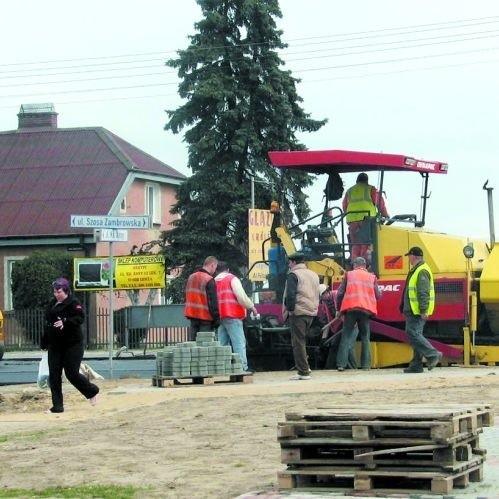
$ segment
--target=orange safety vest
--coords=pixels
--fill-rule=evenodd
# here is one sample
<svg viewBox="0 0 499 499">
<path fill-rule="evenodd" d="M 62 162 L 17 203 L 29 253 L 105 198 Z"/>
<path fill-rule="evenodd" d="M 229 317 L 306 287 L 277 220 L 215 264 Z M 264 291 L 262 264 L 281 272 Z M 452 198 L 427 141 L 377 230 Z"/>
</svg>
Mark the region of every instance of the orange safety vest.
<svg viewBox="0 0 499 499">
<path fill-rule="evenodd" d="M 361 309 L 374 315 L 377 315 L 377 302 L 374 289 L 375 275 L 363 269 L 355 269 L 355 270 L 347 272 L 346 277 L 347 280 L 345 293 L 341 305 L 341 313 L 352 309 Z"/>
<path fill-rule="evenodd" d="M 221 280 L 216 279 L 217 294 L 219 307 L 220 318 L 222 319 L 226 318 L 243 319 L 246 317 L 246 308 L 238 303 L 237 299 L 232 289 L 231 284 L 234 275 L 228 275 Z"/>
<path fill-rule="evenodd" d="M 190 275 L 187 281 L 186 290 L 186 300 L 184 314 L 187 318 L 199 319 L 209 321 L 213 320 L 208 307 L 208 300 L 206 292 L 206 287 L 208 283 L 213 277 L 207 273 L 198 271 Z"/>
</svg>

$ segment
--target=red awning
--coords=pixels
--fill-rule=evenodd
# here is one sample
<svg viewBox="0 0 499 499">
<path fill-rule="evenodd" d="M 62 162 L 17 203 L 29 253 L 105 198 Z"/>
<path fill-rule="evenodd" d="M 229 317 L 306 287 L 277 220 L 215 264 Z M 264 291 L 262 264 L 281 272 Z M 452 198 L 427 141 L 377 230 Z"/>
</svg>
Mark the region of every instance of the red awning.
<svg viewBox="0 0 499 499">
<path fill-rule="evenodd" d="M 442 162 L 421 160 L 402 155 L 338 150 L 324 150 L 322 151 L 272 151 L 268 153 L 272 165 L 279 168 L 287 168 L 319 174 L 335 171 L 339 173 L 348 173 L 352 172 L 389 170 L 394 171 L 412 171 L 447 174 L 447 164 Z"/>
</svg>

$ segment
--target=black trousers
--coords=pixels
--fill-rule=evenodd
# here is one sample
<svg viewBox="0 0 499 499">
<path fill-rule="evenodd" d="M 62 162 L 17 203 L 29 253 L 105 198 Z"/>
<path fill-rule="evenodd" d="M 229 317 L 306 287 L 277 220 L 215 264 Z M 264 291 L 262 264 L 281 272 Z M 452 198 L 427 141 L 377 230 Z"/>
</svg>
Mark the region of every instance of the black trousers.
<svg viewBox="0 0 499 499">
<path fill-rule="evenodd" d="M 195 341 L 197 332 L 205 332 L 216 331 L 217 328 L 214 325 L 212 321 L 208 321 L 200 319 L 190 318 L 190 325 L 188 337 L 188 341 Z"/>
<path fill-rule="evenodd" d="M 73 345 L 65 347 L 59 347 L 49 346 L 48 352 L 49 374 L 49 380 L 52 398 L 53 409 L 63 409 L 62 375 L 63 369 L 67 379 L 86 399 L 92 398 L 99 392 L 99 388 L 88 380 L 86 376 L 82 375 L 79 371 L 84 352 L 84 348 L 81 342 Z"/>
</svg>

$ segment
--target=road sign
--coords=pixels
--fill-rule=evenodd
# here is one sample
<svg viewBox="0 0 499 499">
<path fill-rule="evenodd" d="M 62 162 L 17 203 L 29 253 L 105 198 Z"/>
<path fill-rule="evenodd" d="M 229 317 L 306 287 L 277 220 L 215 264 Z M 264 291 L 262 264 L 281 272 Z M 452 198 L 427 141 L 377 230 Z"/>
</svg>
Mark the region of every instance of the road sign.
<svg viewBox="0 0 499 499">
<path fill-rule="evenodd" d="M 113 375 L 112 361 L 113 357 L 114 333 L 113 292 L 115 281 L 113 250 L 113 241 L 123 241 L 112 237 L 108 240 L 109 244 L 109 260 L 96 265 L 94 264 L 87 265 L 89 271 L 87 276 L 91 279 L 85 282 L 91 286 L 96 286 L 98 290 L 104 285 L 109 288 L 109 314 L 108 321 L 110 376 L 112 379 Z M 125 232 L 129 229 L 149 229 L 151 226 L 151 220 L 150 216 L 103 216 L 81 215 L 70 215 L 70 226 L 95 229 L 99 229 L 103 232 L 108 231 L 113 232 L 113 234 L 106 234 L 113 236 L 120 232 Z M 149 287 L 164 287 L 164 285 L 146 276 Z M 141 281 L 143 276 L 139 276 L 139 282 L 145 284 L 147 280 Z M 163 266 L 163 282 L 164 280 L 164 264 Z"/>
<path fill-rule="evenodd" d="M 119 229 L 100 229 L 100 242 L 124 242 L 128 241 L 128 231 Z"/>
<path fill-rule="evenodd" d="M 130 255 L 132 256 L 111 257 L 114 263 L 112 267 L 108 257 L 74 258 L 74 290 L 103 290 L 110 287 L 112 277 L 113 289 L 153 289 L 165 287 L 165 260 L 163 255 Z"/>
<path fill-rule="evenodd" d="M 98 229 L 146 229 L 150 228 L 150 217 L 146 215 L 134 216 L 103 216 L 81 215 L 70 215 L 71 222 L 70 227 L 78 227 Z"/>
<path fill-rule="evenodd" d="M 115 276 L 117 289 L 140 289 L 165 288 L 165 259 L 163 255 L 134 255 L 132 256 L 123 256 L 115 258 L 116 266 Z"/>
</svg>

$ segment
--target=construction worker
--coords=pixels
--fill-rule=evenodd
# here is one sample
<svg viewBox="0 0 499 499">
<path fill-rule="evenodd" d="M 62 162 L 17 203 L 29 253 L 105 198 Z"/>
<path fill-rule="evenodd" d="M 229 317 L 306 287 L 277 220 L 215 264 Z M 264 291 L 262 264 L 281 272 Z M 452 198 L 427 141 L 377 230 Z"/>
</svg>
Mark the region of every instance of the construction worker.
<svg viewBox="0 0 499 499">
<path fill-rule="evenodd" d="M 413 357 L 407 368 L 403 369 L 405 373 L 423 373 L 423 357 L 426 358 L 428 370 L 432 370 L 440 361 L 442 357 L 442 353 L 435 349 L 423 334 L 424 326 L 429 316 L 433 313 L 435 304 L 435 295 L 433 275 L 429 266 L 423 260 L 423 251 L 420 247 L 414 246 L 404 255 L 409 257 L 410 270 L 407 276 L 405 286 L 400 305 L 400 312 L 406 316 L 405 332 L 413 349 Z"/>
<path fill-rule="evenodd" d="M 218 263 L 217 257 L 209 256 L 205 260 L 203 266 L 190 275 L 187 281 L 185 293 L 185 303 L 184 314 L 190 321 L 189 340 L 195 341 L 197 332 L 202 331 L 215 331 L 219 323 L 219 314 L 216 285 L 213 276 L 216 270 Z"/>
<path fill-rule="evenodd" d="M 343 371 L 347 367 L 349 353 L 359 333 L 361 340 L 361 369 L 370 369 L 371 365 L 370 344 L 370 332 L 369 319 L 377 314 L 377 301 L 381 296 L 376 277 L 366 269 L 367 263 L 363 257 L 358 257 L 353 260 L 353 270 L 347 272 L 338 289 L 337 296 L 338 317 L 342 315 L 344 320 L 342 334 L 337 356 L 337 371 Z"/>
<path fill-rule="evenodd" d="M 359 256 L 369 260 L 369 244 L 359 244 L 364 242 L 359 232 L 362 227 L 364 219 L 368 216 L 375 217 L 379 206 L 380 215 L 387 218 L 389 217 L 383 197 L 380 196 L 376 188 L 368 183 L 368 175 L 365 173 L 360 173 L 357 178 L 356 184 L 349 188 L 345 194 L 342 205 L 344 213 L 345 213 L 349 231 L 349 241 L 351 245 L 350 257 L 352 261 Z"/>
<path fill-rule="evenodd" d="M 283 316 L 289 323 L 293 353 L 297 374 L 291 377 L 292 380 L 307 380 L 311 379 L 306 347 L 306 336 L 318 311 L 319 299 L 319 276 L 305 266 L 305 254 L 297 252 L 288 257 L 289 272 L 287 276 L 284 293 Z"/>
<path fill-rule="evenodd" d="M 231 345 L 233 353 L 238 353 L 241 359 L 244 372 L 248 370 L 248 364 L 246 352 L 246 339 L 244 334 L 243 321 L 247 313 L 247 309 L 251 310 L 255 317 L 259 315 L 253 303 L 244 290 L 240 280 L 230 272 L 227 262 L 218 261 L 218 263 L 215 280 L 217 291 L 220 319 L 220 324 L 217 330 L 217 336 L 222 346 Z"/>
<path fill-rule="evenodd" d="M 336 315 L 336 307 L 333 292 L 326 284 L 321 283 L 319 286 L 319 291 L 320 295 L 318 308 L 317 319 L 321 327 L 330 326 Z M 329 332 L 329 329 L 326 330 Z"/>
</svg>

